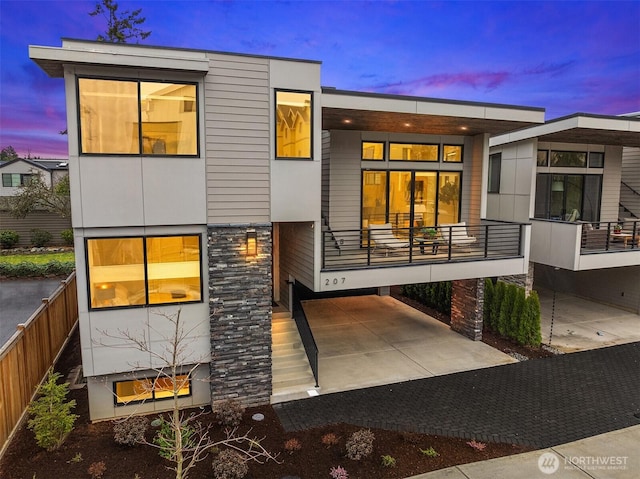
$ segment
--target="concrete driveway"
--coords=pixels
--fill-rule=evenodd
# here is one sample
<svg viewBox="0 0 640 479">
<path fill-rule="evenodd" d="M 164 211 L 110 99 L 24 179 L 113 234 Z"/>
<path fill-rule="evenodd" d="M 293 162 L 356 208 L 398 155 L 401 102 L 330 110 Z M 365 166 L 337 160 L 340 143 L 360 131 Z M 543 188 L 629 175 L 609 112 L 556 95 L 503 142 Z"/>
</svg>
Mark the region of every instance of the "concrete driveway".
<svg viewBox="0 0 640 479">
<path fill-rule="evenodd" d="M 42 299 L 50 296 L 62 282 L 58 279 L 16 279 L 0 281 L 0 347 L 15 333 L 17 325 L 26 321 L 38 308 L 42 303 Z"/>
<path fill-rule="evenodd" d="M 455 372 L 488 367 L 516 362 L 513 358 L 481 342 L 475 342 L 453 331 L 446 325 L 388 296 L 384 297 L 372 295 L 302 301 L 319 350 L 319 367 L 321 394 L 355 389 L 447 374 Z"/>
<path fill-rule="evenodd" d="M 555 313 L 553 306 L 553 291 L 545 289 L 539 289 L 541 308 L 541 331 L 544 344 L 548 344 L 551 335 L 551 345 L 562 352 L 574 352 L 640 341 L 640 315 L 636 314 L 564 293 L 556 293 L 555 306 Z M 553 316 L 553 331 L 551 328 Z"/>
</svg>

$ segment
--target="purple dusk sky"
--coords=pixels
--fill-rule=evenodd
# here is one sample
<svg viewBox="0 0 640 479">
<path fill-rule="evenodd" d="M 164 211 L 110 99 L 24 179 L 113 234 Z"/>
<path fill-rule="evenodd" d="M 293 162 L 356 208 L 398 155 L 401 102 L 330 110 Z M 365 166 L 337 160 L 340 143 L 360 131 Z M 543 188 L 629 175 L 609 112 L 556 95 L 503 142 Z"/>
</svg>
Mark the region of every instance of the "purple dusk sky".
<svg viewBox="0 0 640 479">
<path fill-rule="evenodd" d="M 343 89 L 539 107 L 545 108 L 547 120 L 578 112 L 613 115 L 640 111 L 640 1 L 312 1 L 137 1 L 117 1 L 121 11 L 141 8 L 146 21 L 142 28 L 153 31 L 145 44 L 322 60 L 322 85 Z M 88 16 L 96 1 L 73 0 L 61 1 L 0 0 L 0 148 L 12 145 L 19 154 L 59 159 L 67 156 L 67 137 L 57 133 L 66 128 L 63 79 L 50 79 L 28 57 L 28 45 L 61 46 L 61 37 L 93 40 L 107 29 L 104 18 Z"/>
</svg>

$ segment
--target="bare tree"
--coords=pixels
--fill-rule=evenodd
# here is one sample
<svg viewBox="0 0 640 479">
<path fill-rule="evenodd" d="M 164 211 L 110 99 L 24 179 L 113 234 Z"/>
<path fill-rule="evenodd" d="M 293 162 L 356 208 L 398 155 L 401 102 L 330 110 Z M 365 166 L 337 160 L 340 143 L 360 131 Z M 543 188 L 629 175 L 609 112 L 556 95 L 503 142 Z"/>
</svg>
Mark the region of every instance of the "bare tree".
<svg viewBox="0 0 640 479">
<path fill-rule="evenodd" d="M 158 448 L 160 455 L 174 464 L 170 469 L 174 471 L 176 479 L 187 479 L 189 471 L 199 462 L 205 459 L 212 448 L 224 446 L 233 449 L 242 455 L 245 461 L 253 461 L 263 463 L 272 460 L 277 461 L 277 455 L 273 455 L 261 445 L 262 439 L 250 437 L 251 429 L 243 434 L 239 434 L 237 428 L 225 430 L 225 438 L 221 440 L 213 440 L 209 434 L 209 427 L 202 424 L 200 419 L 206 412 L 196 412 L 186 413 L 179 408 L 180 391 L 191 381 L 198 366 L 204 362 L 209 362 L 210 357 L 192 358 L 189 354 L 193 340 L 190 336 L 197 327 L 186 330 L 181 323 L 181 308 L 175 314 L 157 313 L 171 324 L 171 334 L 163 333 L 147 323 L 148 328 L 163 338 L 164 348 L 152 347 L 150 339 L 144 332 L 136 333 L 126 330 L 118 330 L 116 334 L 100 331 L 103 336 L 119 340 L 124 340 L 125 344 L 120 346 L 108 345 L 108 347 L 132 347 L 150 356 L 157 367 L 149 368 L 143 365 L 136 365 L 136 369 L 150 369 L 155 372 L 156 378 L 169 383 L 172 388 L 172 407 L 166 418 L 161 418 L 159 422 L 160 427 L 153 441 L 145 444 Z M 186 368 L 184 364 L 193 364 Z"/>
<path fill-rule="evenodd" d="M 131 12 L 126 10 L 118 14 L 118 4 L 113 0 L 102 0 L 96 3 L 95 9 L 88 14 L 92 16 L 102 15 L 107 21 L 107 26 L 106 35 L 98 34 L 97 41 L 116 43 L 127 43 L 130 39 L 135 39 L 136 43 L 147 38 L 151 33 L 151 31 L 143 31 L 140 27 L 147 19 L 140 16 L 142 9 L 137 9 Z"/>
</svg>

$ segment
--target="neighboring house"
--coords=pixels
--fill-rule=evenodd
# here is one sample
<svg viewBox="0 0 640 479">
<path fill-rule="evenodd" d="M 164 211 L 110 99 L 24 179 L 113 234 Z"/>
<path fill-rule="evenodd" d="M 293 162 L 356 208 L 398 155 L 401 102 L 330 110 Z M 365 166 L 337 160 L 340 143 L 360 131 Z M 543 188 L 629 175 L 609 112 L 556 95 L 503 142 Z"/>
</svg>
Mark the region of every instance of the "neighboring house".
<svg viewBox="0 0 640 479">
<path fill-rule="evenodd" d="M 160 314 L 180 313 L 191 342 L 185 367 L 197 366 L 194 380 L 181 393 L 183 406 L 208 404 L 212 398 L 238 397 L 247 404 L 268 404 L 272 391 L 272 305 L 293 310 L 295 283 L 318 293 L 375 287 L 384 295 L 392 285 L 453 280 L 452 328 L 476 340 L 481 336 L 484 277 L 515 277 L 525 282 L 529 272 L 535 160 L 525 162 L 527 181 L 514 174 L 510 177 L 526 194 L 522 214 L 493 214 L 494 203 L 487 189 L 496 179 L 489 160 L 489 137 L 529 127 L 544 127 L 544 109 L 537 108 L 344 91 L 320 86 L 320 62 L 208 51 L 64 40 L 62 47 L 30 46 L 30 56 L 49 76 L 64 78 L 66 88 L 73 231 L 75 237 L 82 358 L 93 420 L 167 408 L 167 385 L 153 379 L 154 360 L 117 338 L 120 330 L 145 336 L 161 349 L 169 332 Z M 422 237 L 420 228 L 438 225 L 441 235 L 433 241 Z M 370 226 L 384 233 L 375 239 Z"/>
<path fill-rule="evenodd" d="M 37 211 L 19 219 L 13 217 L 3 206 L 4 198 L 11 197 L 19 191 L 19 187 L 27 184 L 35 175 L 39 175 L 47 186 L 54 184 L 68 173 L 68 164 L 66 160 L 52 159 L 17 159 L 0 163 L 0 175 L 1 179 L 0 192 L 0 230 L 15 230 L 20 236 L 19 246 L 30 246 L 31 229 L 41 229 L 52 233 L 52 244 L 62 244 L 62 239 L 60 234 L 63 230 L 71 228 L 71 219 L 62 217 L 58 215 L 44 211 Z"/>
<path fill-rule="evenodd" d="M 640 142 L 640 119 L 632 116 L 600 116 L 580 113 L 491 138 L 490 168 L 495 172 L 489 185 L 487 216 L 493 219 L 511 221 L 527 221 L 531 218 L 532 228 L 530 257 L 536 285 L 596 300 L 640 313 L 640 233 L 635 196 L 639 196 Z"/>
</svg>

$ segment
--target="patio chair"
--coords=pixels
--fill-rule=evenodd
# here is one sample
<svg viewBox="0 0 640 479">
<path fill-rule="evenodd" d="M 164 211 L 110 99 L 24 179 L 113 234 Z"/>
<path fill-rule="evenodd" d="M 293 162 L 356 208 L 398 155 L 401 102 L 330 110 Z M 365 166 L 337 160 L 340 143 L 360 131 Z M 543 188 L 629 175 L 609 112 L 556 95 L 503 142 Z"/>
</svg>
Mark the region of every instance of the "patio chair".
<svg viewBox="0 0 640 479">
<path fill-rule="evenodd" d="M 394 236 L 392 232 L 392 227 L 391 223 L 387 223 L 383 224 L 375 224 L 369 225 L 369 231 L 371 239 L 374 241 L 374 245 L 373 252 L 377 248 L 385 249 L 386 251 L 385 257 L 389 255 L 389 251 L 398 251 L 409 247 L 409 242 L 401 240 Z"/>
<path fill-rule="evenodd" d="M 477 241 L 476 237 L 467 235 L 466 222 L 458 222 L 460 223 L 444 224 L 440 224 L 440 232 L 444 241 L 452 247 L 457 246 L 469 246 Z"/>
</svg>

